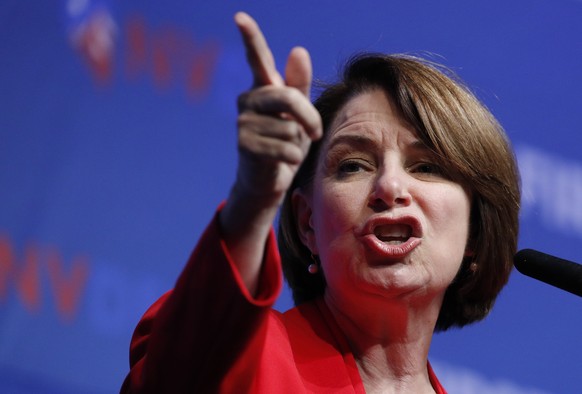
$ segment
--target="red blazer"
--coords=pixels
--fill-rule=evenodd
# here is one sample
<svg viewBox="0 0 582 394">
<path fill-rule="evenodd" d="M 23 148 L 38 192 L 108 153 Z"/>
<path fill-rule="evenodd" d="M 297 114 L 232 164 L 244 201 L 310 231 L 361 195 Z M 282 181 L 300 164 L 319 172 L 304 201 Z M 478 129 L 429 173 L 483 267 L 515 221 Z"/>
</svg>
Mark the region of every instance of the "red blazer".
<svg viewBox="0 0 582 394">
<path fill-rule="evenodd" d="M 265 261 L 261 275 L 258 296 L 251 297 L 242 282 L 220 235 L 216 216 L 203 235 L 173 290 L 164 295 L 146 311 L 135 331 L 130 346 L 130 371 L 121 389 L 122 393 L 365 393 L 356 363 L 343 335 L 323 300 L 317 300 L 296 307 L 283 314 L 271 309 L 282 287 L 281 263 L 272 230 L 265 251 Z M 429 364 L 427 368 L 432 385 L 437 393 L 446 393 L 438 381 Z"/>
</svg>

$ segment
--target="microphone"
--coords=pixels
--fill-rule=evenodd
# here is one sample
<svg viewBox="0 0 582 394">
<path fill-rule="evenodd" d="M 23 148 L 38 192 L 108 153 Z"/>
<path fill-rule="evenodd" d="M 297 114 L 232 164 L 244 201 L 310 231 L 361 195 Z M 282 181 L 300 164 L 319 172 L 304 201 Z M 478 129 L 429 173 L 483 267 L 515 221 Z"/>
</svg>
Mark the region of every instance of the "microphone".
<svg viewBox="0 0 582 394">
<path fill-rule="evenodd" d="M 514 256 L 514 265 L 519 272 L 528 276 L 582 297 L 582 265 L 531 249 L 523 249 Z"/>
</svg>

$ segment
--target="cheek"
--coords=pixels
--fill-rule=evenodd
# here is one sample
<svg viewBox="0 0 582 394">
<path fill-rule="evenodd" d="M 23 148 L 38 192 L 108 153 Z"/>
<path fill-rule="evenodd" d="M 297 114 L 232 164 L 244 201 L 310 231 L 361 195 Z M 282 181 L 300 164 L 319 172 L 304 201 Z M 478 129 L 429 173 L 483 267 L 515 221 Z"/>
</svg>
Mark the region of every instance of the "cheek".
<svg viewBox="0 0 582 394">
<path fill-rule="evenodd" d="M 440 226 L 455 228 L 460 232 L 467 232 L 468 228 L 471 205 L 471 200 L 469 195 L 459 184 L 449 184 L 425 194 L 431 198 L 426 201 L 430 210 L 429 216 Z"/>
<path fill-rule="evenodd" d="M 451 221 L 451 224 L 456 224 L 457 230 L 464 243 L 468 241 L 470 221 L 471 206 L 471 202 L 469 196 L 464 192 L 458 192 L 459 196 L 456 203 L 452 204 L 451 209 L 456 213 L 456 217 L 454 221 Z"/>
<path fill-rule="evenodd" d="M 364 198 L 365 194 L 361 192 L 362 187 L 353 187 L 354 185 L 341 184 L 327 185 L 324 180 L 321 188 L 316 189 L 314 194 L 313 215 L 313 224 L 316 240 L 320 253 L 326 254 L 322 249 L 329 248 L 352 235 L 354 227 L 358 225 L 361 209 L 360 209 L 365 202 Z"/>
<path fill-rule="evenodd" d="M 442 241 L 442 247 L 449 249 L 452 258 L 460 264 L 460 262 L 464 256 L 469 236 L 469 228 L 471 204 L 469 196 L 460 187 L 451 189 L 443 194 L 439 202 L 433 205 L 432 210 L 432 214 L 434 226 L 433 230 Z"/>
</svg>

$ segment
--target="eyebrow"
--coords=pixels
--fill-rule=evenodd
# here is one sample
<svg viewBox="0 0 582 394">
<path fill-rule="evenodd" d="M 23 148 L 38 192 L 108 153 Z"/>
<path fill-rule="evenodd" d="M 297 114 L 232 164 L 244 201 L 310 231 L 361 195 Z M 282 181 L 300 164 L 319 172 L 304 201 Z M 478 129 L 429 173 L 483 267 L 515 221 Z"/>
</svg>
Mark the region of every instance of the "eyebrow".
<svg viewBox="0 0 582 394">
<path fill-rule="evenodd" d="M 372 139 L 366 136 L 361 135 L 349 134 L 344 134 L 339 136 L 331 138 L 327 151 L 333 150 L 336 146 L 346 144 L 344 145 L 355 146 L 361 148 L 373 148 L 376 144 Z"/>
<path fill-rule="evenodd" d="M 345 134 L 336 137 L 332 137 L 329 143 L 328 150 L 329 151 L 333 150 L 336 146 L 344 144 L 357 147 L 361 149 L 372 148 L 377 145 L 374 139 L 364 135 L 354 134 Z M 416 139 L 411 143 L 406 146 L 407 149 L 420 151 L 424 151 L 433 152 L 422 140 Z"/>
</svg>

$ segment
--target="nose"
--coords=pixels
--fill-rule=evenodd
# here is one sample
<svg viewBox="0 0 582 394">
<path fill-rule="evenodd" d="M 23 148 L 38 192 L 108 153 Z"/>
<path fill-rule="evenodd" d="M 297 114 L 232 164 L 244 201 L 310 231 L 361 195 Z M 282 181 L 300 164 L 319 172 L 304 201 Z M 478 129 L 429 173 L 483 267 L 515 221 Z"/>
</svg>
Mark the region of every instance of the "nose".
<svg viewBox="0 0 582 394">
<path fill-rule="evenodd" d="M 375 211 L 379 211 L 401 206 L 407 206 L 411 203 L 412 199 L 410 192 L 410 176 L 404 169 L 397 166 L 390 166 L 381 170 L 376 177 L 370 195 L 370 205 Z"/>
</svg>

